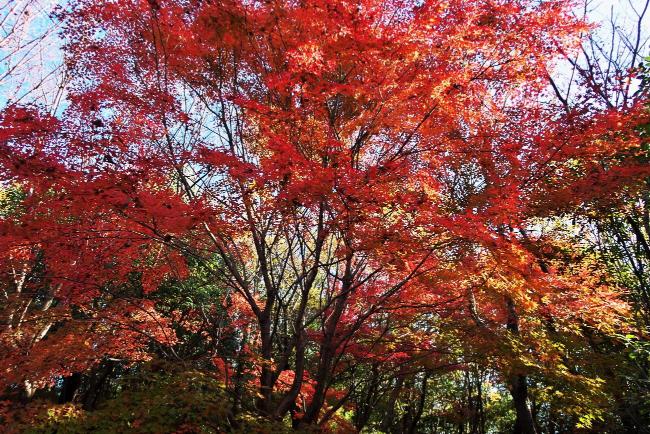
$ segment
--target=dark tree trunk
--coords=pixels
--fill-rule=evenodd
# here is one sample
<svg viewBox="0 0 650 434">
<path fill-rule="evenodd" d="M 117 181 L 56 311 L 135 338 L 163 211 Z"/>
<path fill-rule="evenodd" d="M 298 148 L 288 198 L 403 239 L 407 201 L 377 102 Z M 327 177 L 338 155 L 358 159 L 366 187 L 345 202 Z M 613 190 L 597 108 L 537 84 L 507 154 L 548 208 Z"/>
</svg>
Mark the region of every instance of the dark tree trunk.
<svg viewBox="0 0 650 434">
<path fill-rule="evenodd" d="M 260 321 L 260 331 L 262 344 L 261 353 L 263 364 L 261 368 L 260 387 L 260 396 L 257 403 L 257 407 L 264 415 L 270 415 L 272 411 L 272 404 L 271 402 L 274 383 L 272 356 L 273 345 L 271 331 L 271 325 L 270 310 L 265 312 Z"/>
<path fill-rule="evenodd" d="M 528 397 L 527 384 L 527 378 L 523 375 L 513 375 L 510 379 L 510 392 L 512 396 L 516 414 L 516 419 L 513 431 L 514 434 L 537 434 L 533 418 L 527 402 Z"/>
<path fill-rule="evenodd" d="M 509 386 L 516 414 L 516 419 L 513 431 L 514 434 L 537 434 L 533 417 L 527 402 L 528 398 L 527 376 L 520 374 L 511 374 L 509 377 Z M 513 335 L 519 335 L 519 328 L 518 317 L 512 299 L 508 298 L 507 303 L 508 317 L 507 324 L 507 328 Z"/>
<path fill-rule="evenodd" d="M 60 404 L 65 403 L 72 402 L 76 398 L 79 388 L 81 384 L 81 373 L 73 373 L 73 374 L 63 379 L 62 387 L 60 392 L 58 401 Z"/>
<path fill-rule="evenodd" d="M 408 429 L 408 434 L 416 434 L 418 425 L 422 416 L 424 412 L 428 390 L 428 381 L 430 377 L 430 373 L 425 373 L 422 380 L 420 393 L 418 402 L 410 425 Z"/>
<path fill-rule="evenodd" d="M 346 258 L 344 275 L 341 280 L 342 282 L 341 290 L 333 304 L 332 308 L 332 312 L 325 322 L 323 336 L 320 348 L 319 364 L 315 378 L 315 390 L 311 402 L 306 410 L 303 420 L 305 424 L 309 424 L 318 423 L 319 416 L 322 408 L 325 403 L 326 393 L 330 385 L 331 376 L 337 347 L 340 342 L 337 332 L 338 323 L 345 308 L 351 289 L 353 276 L 352 263 L 353 255 L 349 254 Z"/>
<path fill-rule="evenodd" d="M 98 403 L 104 390 L 108 380 L 113 372 L 117 362 L 111 361 L 105 361 L 100 367 L 90 378 L 88 388 L 84 394 L 83 399 L 83 408 L 86 410 L 94 410 Z"/>
<path fill-rule="evenodd" d="M 356 408 L 356 412 L 354 416 L 354 423 L 357 430 L 361 432 L 368 422 L 377 401 L 377 390 L 379 386 L 379 381 L 380 377 L 379 372 L 378 363 L 372 363 L 371 379 L 365 396 L 362 395 L 361 399 L 357 403 Z"/>
<path fill-rule="evenodd" d="M 393 428 L 395 415 L 395 409 L 399 395 L 403 385 L 404 381 L 404 375 L 399 375 L 396 382 L 395 386 L 391 392 L 390 396 L 390 400 L 388 404 L 388 408 L 385 416 L 382 422 L 382 430 L 385 432 L 393 432 Z"/>
</svg>

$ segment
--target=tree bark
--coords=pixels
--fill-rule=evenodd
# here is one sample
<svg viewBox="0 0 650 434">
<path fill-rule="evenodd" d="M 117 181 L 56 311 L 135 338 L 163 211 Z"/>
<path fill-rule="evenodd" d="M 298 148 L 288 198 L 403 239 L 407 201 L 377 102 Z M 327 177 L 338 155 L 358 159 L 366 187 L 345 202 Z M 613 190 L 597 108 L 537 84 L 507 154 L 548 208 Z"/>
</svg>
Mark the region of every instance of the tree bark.
<svg viewBox="0 0 650 434">
<path fill-rule="evenodd" d="M 525 375 L 512 375 L 510 378 L 510 391 L 515 409 L 516 413 L 516 419 L 513 431 L 514 434 L 537 434 L 532 414 L 527 402 L 528 396 L 527 383 L 527 379 Z"/>
<path fill-rule="evenodd" d="M 527 402 L 528 398 L 527 377 L 521 374 L 511 374 L 509 377 L 509 387 L 516 413 L 516 419 L 513 431 L 514 434 L 537 434 L 533 417 Z M 512 299 L 508 298 L 507 303 L 508 316 L 507 323 L 507 328 L 509 332 L 515 335 L 519 335 L 519 328 L 518 317 Z"/>
<path fill-rule="evenodd" d="M 81 373 L 73 373 L 73 374 L 64 378 L 61 391 L 58 400 L 60 404 L 71 402 L 76 398 L 79 388 L 81 384 Z"/>
</svg>

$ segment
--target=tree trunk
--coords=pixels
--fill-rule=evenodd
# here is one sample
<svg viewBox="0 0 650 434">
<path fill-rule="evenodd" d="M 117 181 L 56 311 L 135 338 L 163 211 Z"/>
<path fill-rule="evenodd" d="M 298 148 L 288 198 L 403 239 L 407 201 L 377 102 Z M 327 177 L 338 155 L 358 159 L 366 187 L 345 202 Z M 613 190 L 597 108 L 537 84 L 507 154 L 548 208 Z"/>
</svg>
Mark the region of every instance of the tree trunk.
<svg viewBox="0 0 650 434">
<path fill-rule="evenodd" d="M 404 376 L 400 374 L 397 379 L 396 383 L 390 395 L 390 400 L 388 404 L 389 405 L 385 416 L 382 422 L 382 430 L 385 432 L 393 432 L 392 428 L 394 424 L 395 412 L 397 401 L 404 382 Z"/>
<path fill-rule="evenodd" d="M 527 402 L 528 395 L 527 386 L 527 379 L 525 375 L 513 375 L 510 379 L 510 391 L 515 409 L 516 413 L 516 419 L 513 431 L 514 434 L 537 434 L 533 418 Z"/>
<path fill-rule="evenodd" d="M 311 402 L 306 410 L 303 420 L 305 424 L 318 423 L 318 419 L 322 408 L 325 403 L 326 393 L 330 385 L 333 365 L 337 347 L 340 342 L 336 335 L 338 324 L 346 305 L 352 283 L 353 274 L 352 267 L 352 254 L 349 254 L 346 258 L 344 275 L 341 280 L 342 282 L 341 290 L 333 304 L 332 311 L 330 315 L 325 321 L 323 337 L 320 347 L 320 354 L 318 368 L 315 378 L 315 390 Z"/>
<path fill-rule="evenodd" d="M 509 377 L 509 387 L 516 413 L 516 419 L 513 431 L 514 434 L 537 434 L 533 417 L 527 402 L 528 398 L 527 377 L 521 374 L 511 374 Z M 513 335 L 519 335 L 519 330 L 518 317 L 512 299 L 508 298 L 507 303 L 508 316 L 507 323 L 507 328 Z"/>
<path fill-rule="evenodd" d="M 60 404 L 65 403 L 72 402 L 76 398 L 79 388 L 81 384 L 81 373 L 73 373 L 73 374 L 63 379 L 62 387 L 59 396 L 58 400 Z"/>
<path fill-rule="evenodd" d="M 261 351 L 262 361 L 260 381 L 260 397 L 257 404 L 258 409 L 265 415 L 270 415 L 272 410 L 271 402 L 274 383 L 273 372 L 272 344 L 271 327 L 270 310 L 260 319 L 260 330 L 262 345 Z"/>
<path fill-rule="evenodd" d="M 99 368 L 94 372 L 89 381 L 88 389 L 85 392 L 83 398 L 83 408 L 86 410 L 94 410 L 98 402 L 99 401 L 107 383 L 117 363 L 111 360 L 107 360 L 101 364 Z"/>
</svg>

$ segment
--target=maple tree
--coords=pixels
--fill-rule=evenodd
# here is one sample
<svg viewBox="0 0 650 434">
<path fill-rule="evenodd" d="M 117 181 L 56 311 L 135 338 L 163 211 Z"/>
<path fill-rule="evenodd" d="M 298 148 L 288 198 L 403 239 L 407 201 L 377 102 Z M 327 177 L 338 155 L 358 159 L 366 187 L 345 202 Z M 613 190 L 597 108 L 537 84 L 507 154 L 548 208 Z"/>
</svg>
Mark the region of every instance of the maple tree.
<svg viewBox="0 0 650 434">
<path fill-rule="evenodd" d="M 371 422 L 375 403 L 388 401 L 384 431 L 416 432 L 425 410 L 429 380 L 442 370 L 465 374 L 468 385 L 488 367 L 512 395 L 515 432 L 537 433 L 528 387 L 535 378 L 566 413 L 587 427 L 604 401 L 599 378 L 583 358 L 594 339 L 633 331 L 624 292 L 592 256 L 582 254 L 556 220 L 589 209 L 610 208 L 641 192 L 650 169 L 646 162 L 647 138 L 637 131 L 649 122 L 645 99 L 640 97 L 621 106 L 571 108 L 549 102 L 549 75 L 560 57 L 578 50 L 586 23 L 572 16 L 569 1 L 281 1 L 77 0 L 57 12 L 63 27 L 65 62 L 70 81 L 65 107 L 55 114 L 37 106 L 10 104 L 0 114 L 0 171 L 4 185 L 0 239 L 3 294 L 0 387 L 25 398 L 57 386 L 70 401 L 80 389 L 80 374 L 86 375 L 84 406 L 92 411 L 98 393 L 117 369 L 132 369 L 151 359 L 182 361 L 208 371 L 229 391 L 232 418 L 245 410 L 279 422 L 288 417 L 297 430 L 317 425 L 326 430 L 359 431 Z M 397 423 L 394 401 L 408 394 L 414 403 Z M 344 409 L 355 412 L 351 421 L 342 416 Z"/>
</svg>

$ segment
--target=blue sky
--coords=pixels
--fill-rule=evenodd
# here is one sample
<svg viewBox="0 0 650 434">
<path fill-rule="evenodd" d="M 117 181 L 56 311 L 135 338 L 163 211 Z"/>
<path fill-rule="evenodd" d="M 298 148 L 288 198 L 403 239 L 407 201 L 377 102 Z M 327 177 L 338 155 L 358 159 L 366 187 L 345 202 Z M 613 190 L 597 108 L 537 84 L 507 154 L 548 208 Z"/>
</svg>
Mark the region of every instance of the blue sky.
<svg viewBox="0 0 650 434">
<path fill-rule="evenodd" d="M 59 102 L 62 95 L 60 89 L 65 81 L 61 66 L 62 61 L 61 42 L 56 35 L 57 23 L 49 17 L 49 12 L 58 4 L 64 4 L 69 0 L 0 0 L 0 107 L 4 107 L 8 101 L 16 101 L 25 102 L 36 101 L 47 107 L 53 107 L 53 112 L 61 108 Z M 607 41 L 611 31 L 609 20 L 612 12 L 617 23 L 623 29 L 633 29 L 636 19 L 635 10 L 641 12 L 647 0 L 589 0 L 588 17 L 592 22 L 603 23 L 597 34 Z M 645 33 L 650 36 L 650 10 L 644 20 Z M 645 55 L 649 55 L 647 44 L 644 50 Z"/>
</svg>

